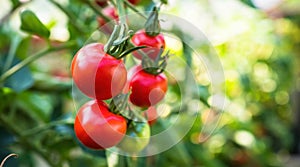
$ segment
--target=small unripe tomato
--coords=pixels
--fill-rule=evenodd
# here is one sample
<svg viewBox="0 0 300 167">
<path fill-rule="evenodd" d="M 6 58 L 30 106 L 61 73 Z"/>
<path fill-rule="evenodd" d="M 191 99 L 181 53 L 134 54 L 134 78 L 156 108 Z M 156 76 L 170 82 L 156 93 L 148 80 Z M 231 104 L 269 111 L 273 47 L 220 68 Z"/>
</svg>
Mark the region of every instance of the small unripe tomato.
<svg viewBox="0 0 300 167">
<path fill-rule="evenodd" d="M 71 71 L 74 82 L 81 92 L 88 96 L 92 98 L 96 98 L 99 100 L 104 100 L 109 99 L 113 97 L 122 92 L 127 80 L 127 71 L 124 64 L 122 60 L 119 60 L 107 54 L 103 50 L 103 44 L 99 43 L 91 43 L 81 48 L 76 54 L 73 59 L 71 67 Z"/>
<path fill-rule="evenodd" d="M 79 110 L 76 116 L 74 124 L 74 130 L 77 137 L 82 144 L 89 148 L 94 149 L 103 149 L 108 148 L 114 146 L 120 142 L 123 138 L 126 132 L 127 126 L 125 118 L 119 115 L 117 115 L 109 111 L 108 106 L 102 101 L 93 100 L 84 104 Z"/>
<path fill-rule="evenodd" d="M 146 122 L 132 122 L 128 127 L 126 134 L 122 140 L 117 146 L 119 148 L 123 151 L 129 153 L 137 153 L 144 149 L 148 144 L 150 139 L 150 127 L 148 123 Z"/>
</svg>

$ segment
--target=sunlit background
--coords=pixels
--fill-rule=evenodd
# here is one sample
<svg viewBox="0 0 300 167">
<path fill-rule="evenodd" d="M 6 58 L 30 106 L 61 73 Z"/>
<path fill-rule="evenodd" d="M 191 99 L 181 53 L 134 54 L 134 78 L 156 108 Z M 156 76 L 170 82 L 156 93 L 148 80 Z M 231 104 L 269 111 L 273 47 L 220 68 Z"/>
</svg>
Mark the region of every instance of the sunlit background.
<svg viewBox="0 0 300 167">
<path fill-rule="evenodd" d="M 201 99 L 192 99 L 187 106 L 201 106 L 196 122 L 185 138 L 175 147 L 166 152 L 149 158 L 147 164 L 162 166 L 190 166 L 223 167 L 231 166 L 272 167 L 278 166 L 297 167 L 300 163 L 299 155 L 300 151 L 300 108 L 299 104 L 300 92 L 299 64 L 300 46 L 300 1 L 294 0 L 169 0 L 168 5 L 163 5 L 160 12 L 181 17 L 194 25 L 203 32 L 216 52 L 221 62 L 225 78 L 223 93 L 220 98 L 225 99 L 225 104 L 222 114 L 216 112 L 210 109 L 211 99 L 216 95 L 212 92 L 210 77 L 195 55 L 192 59 L 192 65 L 199 88 Z M 39 59 L 29 65 L 34 82 L 24 80 L 30 87 L 15 86 L 12 82 L 4 85 L 17 92 L 11 96 L 13 102 L 1 100 L 0 115 L 10 113 L 15 107 L 22 111 L 20 115 L 11 118 L 11 122 L 16 121 L 22 126 L 29 127 L 47 123 L 61 117 L 70 118 L 75 111 L 70 93 L 71 81 L 69 70 L 70 62 L 76 50 L 52 53 Z M 78 48 L 98 26 L 95 13 L 86 6 L 80 4 L 79 0 L 66 0 L 56 1 L 77 19 L 72 21 L 84 28 L 82 32 L 76 32 L 68 27 L 70 21 L 68 16 L 51 1 L 45 0 L 22 1 L 23 5 L 15 10 L 10 0 L 0 0 L 0 58 L 4 60 L 9 53 L 12 47 L 24 46 L 17 51 L 19 61 L 44 48 L 47 42 L 37 37 L 28 38 L 28 34 L 20 30 L 20 20 L 19 13 L 25 9 L 31 9 L 51 32 L 50 38 L 52 43 L 57 45 L 74 39 L 78 41 Z M 46 151 L 50 150 L 51 159 L 62 159 L 66 161 L 65 166 L 107 166 L 104 153 L 81 149 L 75 141 L 71 126 L 60 126 L 46 131 L 48 135 L 38 135 L 31 141 L 40 140 Z M 3 159 L 9 152 L 18 152 L 21 156 L 17 159 L 9 159 L 7 166 L 48 166 L 43 157 L 34 149 L 21 142 L 16 142 L 18 137 L 11 133 L 11 129 L 2 121 L 0 125 L 0 154 Z M 172 122 L 173 106 L 180 97 L 176 89 L 171 87 L 164 102 L 156 107 L 162 118 L 161 121 Z M 179 38 L 166 38 L 168 46 L 173 52 L 183 56 L 182 45 Z M 200 130 L 205 125 L 217 125 L 216 131 L 206 141 L 201 140 L 206 136 Z M 32 124 L 28 125 L 24 122 L 32 119 L 39 120 Z M 136 7 L 143 12 L 145 5 L 141 5 Z M 209 56 L 209 52 L 204 50 L 202 56 Z M 0 69 L 4 69 L 4 63 L 0 62 Z M 26 118 L 29 111 L 32 118 Z M 4 93 L 0 98 L 6 98 Z"/>
</svg>

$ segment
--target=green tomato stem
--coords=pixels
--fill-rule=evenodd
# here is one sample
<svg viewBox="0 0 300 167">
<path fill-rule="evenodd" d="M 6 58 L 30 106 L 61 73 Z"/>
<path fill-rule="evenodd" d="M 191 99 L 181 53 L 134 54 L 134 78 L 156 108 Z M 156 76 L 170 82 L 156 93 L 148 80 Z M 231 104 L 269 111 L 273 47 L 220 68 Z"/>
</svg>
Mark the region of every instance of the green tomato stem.
<svg viewBox="0 0 300 167">
<path fill-rule="evenodd" d="M 126 17 L 126 15 L 123 3 L 124 3 L 124 0 L 117 0 L 117 5 L 118 3 L 117 8 L 118 11 L 120 24 L 122 24 L 126 25 L 127 28 Z"/>
<path fill-rule="evenodd" d="M 127 105 L 127 101 L 128 101 L 129 94 L 120 94 L 116 96 L 111 100 L 111 101 L 109 105 L 109 107 L 110 111 L 114 113 L 115 114 L 121 114 L 124 109 L 126 109 Z"/>
<path fill-rule="evenodd" d="M 70 119 L 66 119 L 68 120 L 60 120 L 51 122 L 47 124 L 42 125 L 32 129 L 26 131 L 22 133 L 22 136 L 29 136 L 34 135 L 44 130 L 46 130 L 50 128 L 58 125 L 73 124 L 74 122 L 74 120 Z"/>
</svg>

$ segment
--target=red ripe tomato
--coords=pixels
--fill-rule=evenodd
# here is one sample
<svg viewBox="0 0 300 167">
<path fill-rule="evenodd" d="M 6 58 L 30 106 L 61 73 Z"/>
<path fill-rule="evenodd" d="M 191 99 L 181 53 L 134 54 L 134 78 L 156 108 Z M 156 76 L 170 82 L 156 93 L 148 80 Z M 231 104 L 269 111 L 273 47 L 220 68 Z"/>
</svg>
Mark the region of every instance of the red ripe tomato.
<svg viewBox="0 0 300 167">
<path fill-rule="evenodd" d="M 162 73 L 155 75 L 148 73 L 142 69 L 143 68 L 139 65 L 132 68 L 129 73 L 133 73 L 131 79 L 130 77 L 129 85 L 131 92 L 130 97 L 129 95 L 130 102 L 137 106 L 142 107 L 147 107 L 155 105 L 163 99 L 167 90 L 167 80 L 166 76 Z"/>
<path fill-rule="evenodd" d="M 76 116 L 74 124 L 74 130 L 77 137 L 82 144 L 92 149 L 103 149 L 108 148 L 114 146 L 120 142 L 123 138 L 126 133 L 127 127 L 126 121 L 124 117 L 111 113 L 108 108 L 106 104 L 102 101 L 92 100 L 83 105 L 79 110 Z"/>
<path fill-rule="evenodd" d="M 103 44 L 99 43 L 92 43 L 85 46 L 78 51 L 74 57 L 72 62 L 71 69 L 72 75 L 74 82 L 77 86 L 84 94 L 92 98 L 96 98 L 100 100 L 110 99 L 120 93 L 121 93 L 126 83 L 127 77 L 127 73 L 126 69 L 122 60 L 119 60 L 107 54 L 103 50 Z"/>
<path fill-rule="evenodd" d="M 140 30 L 132 36 L 131 40 L 134 45 L 139 46 L 148 46 L 148 48 L 139 49 L 142 51 L 146 54 L 152 59 L 154 60 L 158 55 L 160 51 L 161 48 L 165 48 L 165 43 L 164 36 L 161 34 L 160 34 L 156 36 L 150 36 L 146 34 L 145 30 Z M 136 58 L 141 59 L 142 59 L 142 55 L 137 51 L 133 52 L 133 54 Z"/>
</svg>

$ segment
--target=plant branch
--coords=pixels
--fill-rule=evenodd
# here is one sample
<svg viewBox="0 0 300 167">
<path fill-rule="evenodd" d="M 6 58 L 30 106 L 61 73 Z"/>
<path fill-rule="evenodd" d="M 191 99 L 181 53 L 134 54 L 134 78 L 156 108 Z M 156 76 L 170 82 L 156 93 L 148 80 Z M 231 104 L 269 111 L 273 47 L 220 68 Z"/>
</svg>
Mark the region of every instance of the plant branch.
<svg viewBox="0 0 300 167">
<path fill-rule="evenodd" d="M 137 9 L 136 8 L 136 7 L 129 2 L 127 1 L 129 0 L 124 0 L 125 5 L 131 9 L 131 10 L 135 12 L 142 17 L 146 19 L 149 18 L 147 16 L 142 13 Z"/>
<path fill-rule="evenodd" d="M 66 43 L 57 47 L 47 48 L 25 59 L 19 63 L 15 65 L 5 72 L 0 76 L 0 83 L 3 82 L 9 77 L 18 71 L 22 68 L 39 58 L 43 56 L 52 52 L 63 50 L 71 47 L 75 45 L 75 42 L 71 41 L 71 42 Z"/>
<path fill-rule="evenodd" d="M 46 130 L 50 128 L 58 125 L 71 124 L 75 121 L 73 120 L 68 119 L 66 120 L 60 120 L 51 122 L 37 127 L 26 131 L 22 133 L 22 136 L 28 136 L 36 134 L 44 130 Z"/>
<path fill-rule="evenodd" d="M 5 62 L 4 66 L 2 70 L 4 70 L 1 72 L 4 72 L 9 69 L 13 62 L 15 55 L 15 53 L 19 44 L 21 40 L 21 38 L 20 37 L 16 35 L 12 40 L 9 50 L 8 55 Z"/>
<path fill-rule="evenodd" d="M 119 16 L 120 24 L 128 25 L 126 23 L 126 15 L 124 7 L 123 3 L 124 5 L 124 0 L 117 0 L 117 4 L 120 4 L 116 6 L 118 7 L 117 8 Z"/>
<path fill-rule="evenodd" d="M 77 19 L 75 18 L 78 18 L 66 9 L 60 4 L 53 0 L 50 0 L 51 4 L 52 3 L 63 12 L 68 16 L 70 22 L 78 32 L 84 33 L 84 30 L 83 25 L 79 25 L 76 21 Z"/>
<path fill-rule="evenodd" d="M 106 22 L 109 22 L 111 19 L 98 10 L 97 7 L 88 0 L 83 0 L 85 3 L 86 4 L 98 15 L 102 17 Z"/>
<path fill-rule="evenodd" d="M 8 120 L 4 115 L 0 115 L 0 123 L 13 133 L 18 138 L 20 143 L 29 149 L 33 150 L 35 152 L 41 156 L 41 157 L 47 161 L 49 165 L 53 167 L 57 167 L 62 166 L 61 162 L 56 163 L 50 158 L 49 153 L 45 151 L 40 147 L 31 141 L 32 140 L 31 138 L 29 139 L 21 135 L 21 130 L 17 128 L 16 124 L 13 122 L 8 121 Z"/>
</svg>

